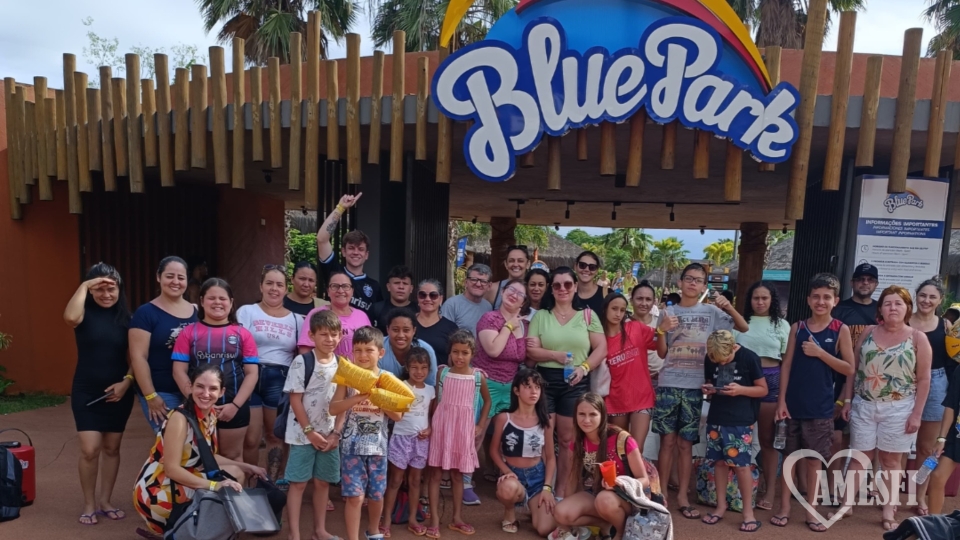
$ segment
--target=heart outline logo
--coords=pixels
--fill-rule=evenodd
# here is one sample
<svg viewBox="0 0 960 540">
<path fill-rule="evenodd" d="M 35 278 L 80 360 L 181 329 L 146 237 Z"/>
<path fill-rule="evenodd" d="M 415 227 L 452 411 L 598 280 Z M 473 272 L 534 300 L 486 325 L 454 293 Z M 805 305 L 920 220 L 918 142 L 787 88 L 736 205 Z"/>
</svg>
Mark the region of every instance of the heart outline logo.
<svg viewBox="0 0 960 540">
<path fill-rule="evenodd" d="M 851 458 L 861 464 L 861 470 L 867 471 L 872 470 L 872 462 L 865 453 L 852 449 L 845 449 L 834 454 L 828 462 L 820 453 L 810 449 L 802 449 L 789 454 L 783 461 L 783 473 L 787 486 L 792 494 L 808 512 L 812 514 L 828 529 L 838 521 L 846 514 L 846 510 L 836 512 L 832 519 L 827 520 L 802 496 L 793 479 L 793 468 L 800 459 L 806 458 L 815 459 L 824 464 L 819 473 L 824 474 L 835 460 Z M 816 490 L 822 483 L 818 481 L 812 489 Z M 852 485 L 847 489 L 853 489 Z"/>
</svg>

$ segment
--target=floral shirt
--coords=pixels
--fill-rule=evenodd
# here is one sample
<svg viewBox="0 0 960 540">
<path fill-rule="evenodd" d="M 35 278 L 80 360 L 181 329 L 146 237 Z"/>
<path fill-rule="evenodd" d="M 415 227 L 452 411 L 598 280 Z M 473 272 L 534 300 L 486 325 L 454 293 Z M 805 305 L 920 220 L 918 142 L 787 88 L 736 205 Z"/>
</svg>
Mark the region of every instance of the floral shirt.
<svg viewBox="0 0 960 540">
<path fill-rule="evenodd" d="M 867 401 L 896 401 L 913 396 L 916 392 L 916 356 L 913 336 L 892 347 L 881 349 L 875 342 L 872 329 L 863 340 L 860 353 L 860 363 L 855 376 L 855 385 L 856 395 Z"/>
</svg>

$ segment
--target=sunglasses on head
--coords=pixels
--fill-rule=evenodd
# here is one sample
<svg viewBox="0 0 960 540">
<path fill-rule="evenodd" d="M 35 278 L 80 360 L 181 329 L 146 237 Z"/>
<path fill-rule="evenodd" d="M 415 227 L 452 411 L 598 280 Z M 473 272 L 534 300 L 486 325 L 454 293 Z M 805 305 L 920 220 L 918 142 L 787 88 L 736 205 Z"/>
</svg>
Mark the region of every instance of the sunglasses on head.
<svg viewBox="0 0 960 540">
<path fill-rule="evenodd" d="M 588 263 L 578 261 L 577 265 L 580 270 L 598 271 L 599 266 L 598 264 Z"/>
<path fill-rule="evenodd" d="M 286 273 L 286 267 L 287 266 L 283 265 L 268 264 L 263 266 L 262 273 L 264 276 L 268 272 L 277 270 L 281 272 Z"/>
<path fill-rule="evenodd" d="M 429 291 L 431 292 L 423 291 L 418 291 L 417 295 L 418 299 L 423 300 L 429 299 L 435 301 L 440 298 L 440 294 L 436 291 Z"/>
<path fill-rule="evenodd" d="M 565 282 L 556 282 L 552 283 L 552 289 L 555 291 L 559 291 L 562 289 L 567 291 L 572 290 L 575 284 L 571 281 L 567 281 Z"/>
</svg>

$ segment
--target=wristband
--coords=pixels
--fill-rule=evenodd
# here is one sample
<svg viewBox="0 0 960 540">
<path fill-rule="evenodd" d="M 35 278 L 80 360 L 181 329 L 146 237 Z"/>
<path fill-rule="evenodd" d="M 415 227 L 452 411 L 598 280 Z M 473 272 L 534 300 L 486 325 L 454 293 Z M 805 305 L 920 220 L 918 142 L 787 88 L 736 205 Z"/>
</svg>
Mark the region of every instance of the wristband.
<svg viewBox="0 0 960 540">
<path fill-rule="evenodd" d="M 581 367 L 584 371 L 584 376 L 585 376 L 590 373 L 590 368 L 589 363 L 585 362 L 578 367 Z"/>
<path fill-rule="evenodd" d="M 946 437 L 938 437 L 936 440 L 937 443 L 945 443 L 946 441 Z"/>
<path fill-rule="evenodd" d="M 217 491 L 218 483 L 215 481 L 210 480 L 209 489 L 211 491 Z"/>
<path fill-rule="evenodd" d="M 545 484 L 544 484 L 542 488 L 542 491 L 546 492 L 553 493 L 553 488 L 551 485 Z"/>
<path fill-rule="evenodd" d="M 155 399 L 159 395 L 155 392 L 151 393 L 151 394 L 144 396 L 144 399 L 148 401 Z"/>
<path fill-rule="evenodd" d="M 507 322 L 504 326 L 506 328 L 511 332 L 512 332 L 516 329 L 515 328 L 511 323 Z"/>
<path fill-rule="evenodd" d="M 341 204 L 338 203 L 336 207 L 336 211 L 341 215 L 345 213 L 347 209 Z"/>
<path fill-rule="evenodd" d="M 125 375 L 123 379 L 126 380 L 132 380 L 134 379 L 133 375 L 132 375 L 128 373 L 128 374 Z"/>
<path fill-rule="evenodd" d="M 843 406 L 844 404 L 844 402 L 840 400 L 837 400 L 835 403 L 835 405 L 839 406 Z"/>
<path fill-rule="evenodd" d="M 308 425 L 303 427 L 302 430 L 305 435 L 310 433 L 314 431 L 314 430 L 313 426 L 308 424 Z"/>
<path fill-rule="evenodd" d="M 844 404 L 848 404 L 851 403 L 852 400 L 850 399 L 845 399 L 843 400 Z"/>
</svg>

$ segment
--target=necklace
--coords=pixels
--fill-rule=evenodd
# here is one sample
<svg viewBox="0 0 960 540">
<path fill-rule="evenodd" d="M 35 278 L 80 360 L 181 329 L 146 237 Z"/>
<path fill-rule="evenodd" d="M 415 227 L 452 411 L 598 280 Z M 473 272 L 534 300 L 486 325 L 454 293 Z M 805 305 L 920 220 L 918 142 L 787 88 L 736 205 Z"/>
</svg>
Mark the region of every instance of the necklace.
<svg viewBox="0 0 960 540">
<path fill-rule="evenodd" d="M 575 313 L 575 309 L 569 313 L 562 313 L 556 310 L 554 310 L 554 314 L 559 318 L 565 321 L 571 317 Z"/>
</svg>

